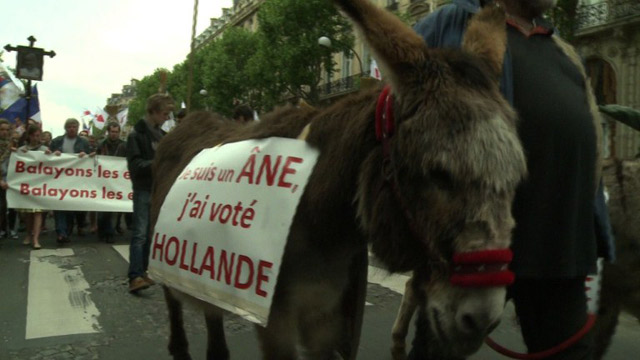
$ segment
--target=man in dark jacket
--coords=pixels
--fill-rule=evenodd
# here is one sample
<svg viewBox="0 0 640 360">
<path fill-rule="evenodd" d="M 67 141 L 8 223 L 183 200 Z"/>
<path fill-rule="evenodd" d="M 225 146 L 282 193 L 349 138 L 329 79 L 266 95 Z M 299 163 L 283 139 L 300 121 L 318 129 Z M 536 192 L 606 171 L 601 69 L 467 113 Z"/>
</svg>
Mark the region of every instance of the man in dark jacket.
<svg viewBox="0 0 640 360">
<path fill-rule="evenodd" d="M 148 267 L 150 246 L 149 222 L 151 194 L 153 180 L 151 166 L 158 144 L 165 132 L 161 130 L 161 125 L 169 118 L 174 106 L 173 101 L 169 95 L 161 94 L 156 94 L 147 99 L 146 114 L 144 119 L 136 124 L 133 131 L 128 135 L 126 155 L 128 166 L 131 177 L 133 192 L 133 231 L 130 249 L 130 264 L 128 273 L 129 279 L 129 292 L 134 293 L 148 287 L 154 283 L 148 277 L 146 272 Z"/>
<path fill-rule="evenodd" d="M 65 123 L 65 134 L 57 137 L 52 140 L 49 147 L 50 151 L 56 155 L 63 153 L 70 154 L 77 154 L 80 158 L 87 154 L 94 155 L 91 151 L 88 141 L 78 135 L 79 121 L 73 118 L 68 118 Z M 77 226 L 79 235 L 82 233 L 84 224 L 80 221 L 85 216 L 84 212 L 64 211 L 55 211 L 55 218 L 57 237 L 58 243 L 64 243 L 69 241 L 69 233 L 73 226 L 74 219 L 77 218 L 79 219 Z"/>
<path fill-rule="evenodd" d="M 609 223 L 600 185 L 601 152 L 600 121 L 580 60 L 574 50 L 554 33 L 554 29 L 541 15 L 555 6 L 557 0 L 496 0 L 507 12 L 507 34 L 508 48 L 505 54 L 501 86 L 503 94 L 519 113 L 518 132 L 527 156 L 528 177 L 518 188 L 513 206 L 513 215 L 517 225 L 513 233 L 512 246 L 514 257 L 511 268 L 516 275 L 516 281 L 507 291 L 514 304 L 529 353 L 542 352 L 562 343 L 577 332 L 588 321 L 584 278 L 595 271 L 597 254 L 613 256 L 599 243 L 611 244 L 610 232 L 606 230 Z M 491 0 L 454 0 L 418 23 L 415 28 L 430 47 L 459 47 L 469 18 Z M 416 337 L 409 358 L 415 360 L 428 358 L 430 354 L 424 340 L 429 330 L 428 315 L 419 312 Z M 592 339 L 589 333 L 572 346 L 548 359 L 592 359 Z"/>
<path fill-rule="evenodd" d="M 117 122 L 109 122 L 106 126 L 106 133 L 107 137 L 97 146 L 97 154 L 100 155 L 120 157 L 126 157 L 126 142 L 120 139 L 120 135 L 121 131 L 120 126 Z M 98 222 L 97 227 L 98 237 L 109 243 L 113 243 L 113 239 L 115 234 L 115 230 L 112 226 L 114 217 L 119 217 L 121 213 L 103 212 L 98 214 Z"/>
</svg>

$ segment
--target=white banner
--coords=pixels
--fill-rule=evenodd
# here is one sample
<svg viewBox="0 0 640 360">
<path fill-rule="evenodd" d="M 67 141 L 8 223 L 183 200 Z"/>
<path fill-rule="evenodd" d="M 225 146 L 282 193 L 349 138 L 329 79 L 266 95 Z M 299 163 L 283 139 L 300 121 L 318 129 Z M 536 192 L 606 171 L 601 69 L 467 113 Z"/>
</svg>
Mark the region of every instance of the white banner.
<svg viewBox="0 0 640 360">
<path fill-rule="evenodd" d="M 22 152 L 18 150 L 11 155 L 9 164 L 7 180 L 9 185 L 7 192 L 7 199 L 9 208 L 114 212 L 133 212 L 131 182 L 125 158 L 108 156 L 84 157 L 80 159 L 77 155 L 67 154 L 55 155 L 37 151 Z"/>
<path fill-rule="evenodd" d="M 318 152 L 303 141 L 283 138 L 270 138 L 233 143 L 201 151 L 182 172 L 167 195 L 160 212 L 152 239 L 149 270 L 152 277 L 190 295 L 240 315 L 253 322 L 266 325 L 282 257 L 292 221 L 299 201 L 318 156 Z"/>
</svg>

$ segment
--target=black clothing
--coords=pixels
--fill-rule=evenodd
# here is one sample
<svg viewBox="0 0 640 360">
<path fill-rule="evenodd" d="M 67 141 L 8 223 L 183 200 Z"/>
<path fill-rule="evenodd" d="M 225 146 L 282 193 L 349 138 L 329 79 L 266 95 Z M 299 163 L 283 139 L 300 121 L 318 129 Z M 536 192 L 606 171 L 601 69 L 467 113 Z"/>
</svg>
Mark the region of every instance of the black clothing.
<svg viewBox="0 0 640 360">
<path fill-rule="evenodd" d="M 508 294 L 513 300 L 521 329 L 529 353 L 541 352 L 552 348 L 564 341 L 578 332 L 587 321 L 587 312 L 585 288 L 585 277 L 568 279 L 524 279 L 520 278 L 509 289 Z M 551 360 L 592 360 L 593 344 L 593 331 L 591 331 L 570 348 L 546 359 Z"/>
<path fill-rule="evenodd" d="M 129 135 L 127 140 L 126 153 L 128 168 L 130 172 L 133 190 L 138 190 L 151 191 L 152 183 L 152 176 L 151 167 L 158 141 L 144 120 L 140 120 L 134 127 L 134 129 Z M 157 129 L 164 135 L 164 131 Z"/>
<path fill-rule="evenodd" d="M 97 151 L 98 154 L 103 155 L 122 157 L 126 157 L 126 142 L 122 140 L 118 139 L 112 142 L 109 138 L 105 138 L 98 146 Z"/>
<path fill-rule="evenodd" d="M 512 243 L 514 258 L 511 267 L 518 278 L 573 278 L 595 272 L 596 248 L 593 211 L 595 191 L 596 137 L 593 118 L 588 105 L 584 78 L 576 66 L 559 48 L 550 36 L 538 34 L 527 37 L 518 30 L 508 26 L 508 44 L 513 62 L 514 105 L 519 115 L 518 131 L 526 155 L 529 175 L 518 187 L 513 206 L 513 215 L 516 222 Z"/>
<path fill-rule="evenodd" d="M 92 153 L 88 140 L 76 135 L 74 146 L 74 153 L 78 153 L 83 152 L 87 154 Z M 65 135 L 61 135 L 53 139 L 49 145 L 49 149 L 53 152 L 58 151 L 63 152 L 63 147 Z"/>
</svg>

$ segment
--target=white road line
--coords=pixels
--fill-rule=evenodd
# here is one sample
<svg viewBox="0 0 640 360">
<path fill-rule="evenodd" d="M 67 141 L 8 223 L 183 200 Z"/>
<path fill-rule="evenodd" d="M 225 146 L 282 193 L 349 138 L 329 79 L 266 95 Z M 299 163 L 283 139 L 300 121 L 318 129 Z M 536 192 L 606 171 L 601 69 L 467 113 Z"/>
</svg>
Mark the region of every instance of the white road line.
<svg viewBox="0 0 640 360">
<path fill-rule="evenodd" d="M 100 313 L 90 297 L 89 286 L 79 266 L 66 264 L 65 258 L 74 256 L 73 250 L 65 248 L 55 250 L 45 249 L 31 251 L 29 273 L 28 297 L 25 338 L 30 339 L 75 334 L 94 333 L 102 331 L 97 319 Z"/>
<path fill-rule="evenodd" d="M 113 245 L 114 250 L 120 254 L 124 259 L 128 264 L 129 262 L 129 251 L 130 245 Z"/>
<path fill-rule="evenodd" d="M 404 293 L 406 283 L 409 278 L 409 276 L 398 274 L 390 274 L 385 270 L 377 267 L 369 266 L 368 269 L 368 282 L 377 284 L 381 286 L 391 290 L 399 294 L 403 295 Z"/>
</svg>

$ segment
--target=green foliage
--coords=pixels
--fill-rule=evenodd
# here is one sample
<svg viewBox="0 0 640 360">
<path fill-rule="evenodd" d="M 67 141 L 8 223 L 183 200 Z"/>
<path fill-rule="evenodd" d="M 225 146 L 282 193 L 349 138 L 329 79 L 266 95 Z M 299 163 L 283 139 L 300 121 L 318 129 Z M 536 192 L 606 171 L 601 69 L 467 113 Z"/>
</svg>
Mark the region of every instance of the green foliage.
<svg viewBox="0 0 640 360">
<path fill-rule="evenodd" d="M 222 37 L 198 50 L 193 57 L 193 82 L 191 98 L 191 110 L 208 109 L 230 116 L 235 102 L 243 102 L 261 111 L 266 111 L 288 98 L 302 98 L 311 103 L 317 103 L 319 97 L 318 86 L 321 80 L 322 70 L 333 72 L 334 66 L 330 54 L 350 51 L 353 44 L 353 36 L 349 22 L 341 16 L 330 2 L 325 0 L 270 0 L 263 3 L 258 12 L 259 29 L 255 33 L 239 28 L 228 28 Z M 138 84 L 136 98 L 129 104 L 129 118 L 131 123 L 138 121 L 144 114 L 146 99 L 159 89 L 159 69 L 153 74 L 142 79 Z M 182 63 L 176 65 L 168 75 L 167 88 L 177 104 L 188 101 L 189 58 Z M 317 40 L 324 35 L 332 40 L 332 48 L 328 49 L 319 45 Z M 200 94 L 201 89 L 208 91 L 206 96 Z"/>
<path fill-rule="evenodd" d="M 577 8 L 579 0 L 558 0 L 558 5 L 547 14 L 552 20 L 554 24 L 558 29 L 560 36 L 569 41 L 573 39 L 574 32 L 576 28 L 576 22 Z"/>
<path fill-rule="evenodd" d="M 246 69 L 249 60 L 255 55 L 258 43 L 257 35 L 241 28 L 231 28 L 225 32 L 224 36 L 206 48 L 199 54 L 203 59 L 201 71 L 203 87 L 208 91 L 205 104 L 209 108 L 226 115 L 231 115 L 234 107 L 234 99 L 252 105 L 248 95 L 253 87 L 249 80 Z"/>
<path fill-rule="evenodd" d="M 145 116 L 146 110 L 146 100 L 152 95 L 158 93 L 160 86 L 160 73 L 168 70 L 162 69 L 156 69 L 152 75 L 146 76 L 140 80 L 136 88 L 136 97 L 129 103 L 128 123 L 132 125 L 136 123 Z"/>
<path fill-rule="evenodd" d="M 281 98 L 284 89 L 289 97 L 300 97 L 314 104 L 318 99 L 318 85 L 321 80 L 321 70 L 326 67 L 333 72 L 333 64 L 326 62 L 329 52 L 345 52 L 354 44 L 350 25 L 345 18 L 340 15 L 332 4 L 325 0 L 271 0 L 264 3 L 258 12 L 260 45 L 252 66 L 254 66 L 253 79 L 260 74 L 255 72 L 256 68 L 262 69 L 261 74 L 269 74 L 271 84 L 261 84 L 260 90 L 266 92 L 266 96 L 272 100 L 279 94 Z M 332 39 L 332 50 L 318 45 L 318 40 L 322 35 Z M 271 104 L 265 103 L 262 108 L 266 108 Z"/>
</svg>

